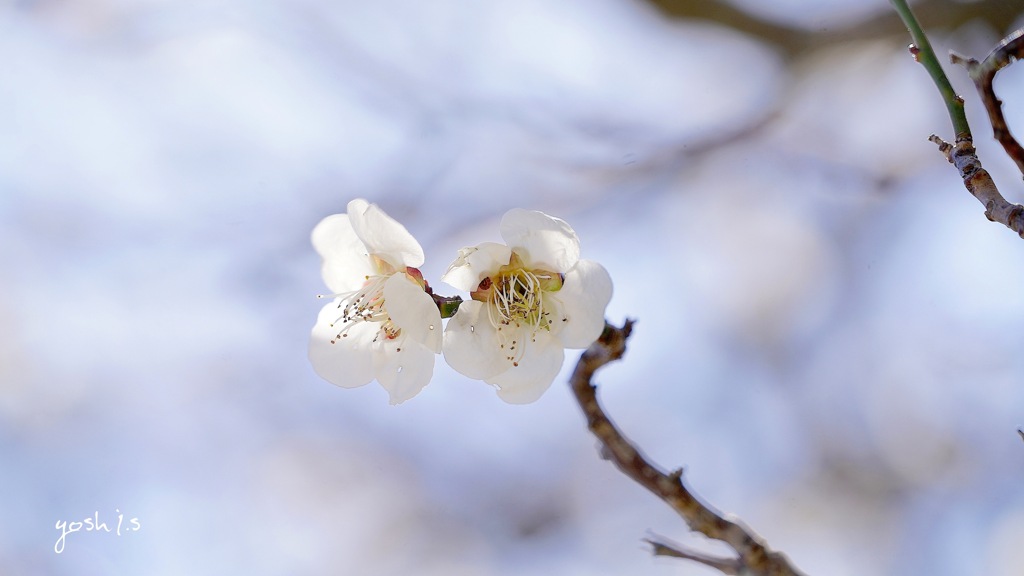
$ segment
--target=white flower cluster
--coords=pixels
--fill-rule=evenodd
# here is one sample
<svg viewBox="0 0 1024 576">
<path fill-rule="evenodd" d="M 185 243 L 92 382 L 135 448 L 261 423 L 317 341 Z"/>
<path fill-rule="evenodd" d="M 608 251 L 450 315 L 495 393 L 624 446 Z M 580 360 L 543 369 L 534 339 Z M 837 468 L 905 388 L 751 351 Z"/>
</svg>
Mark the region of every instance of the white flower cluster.
<svg viewBox="0 0 1024 576">
<path fill-rule="evenodd" d="M 348 213 L 326 217 L 313 230 L 312 243 L 322 258 L 322 274 L 334 300 L 322 309 L 312 331 L 309 354 L 312 365 L 321 377 L 344 388 L 360 387 L 375 379 L 388 391 L 392 405 L 412 398 L 430 382 L 436 354 L 441 353 L 454 370 L 497 387 L 500 398 L 511 403 L 533 403 L 548 389 L 562 366 L 565 348 L 586 348 L 602 333 L 605 309 L 612 295 L 612 282 L 606 270 L 598 263 L 580 258 L 579 238 L 565 221 L 536 211 L 513 209 L 504 215 L 499 229 L 506 244 L 488 243 L 462 249 L 441 280 L 470 294 L 442 331 L 441 314 L 430 287 L 418 269 L 424 262 L 423 249 L 406 229 L 374 205 L 361 198 L 348 203 Z"/>
</svg>

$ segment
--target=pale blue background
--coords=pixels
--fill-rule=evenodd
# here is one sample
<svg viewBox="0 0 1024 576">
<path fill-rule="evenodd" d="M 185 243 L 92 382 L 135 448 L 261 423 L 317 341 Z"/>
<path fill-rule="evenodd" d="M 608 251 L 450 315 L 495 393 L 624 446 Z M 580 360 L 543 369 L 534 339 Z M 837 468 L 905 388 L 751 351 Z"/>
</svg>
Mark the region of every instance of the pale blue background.
<svg viewBox="0 0 1024 576">
<path fill-rule="evenodd" d="M 331 574 L 501 575 L 710 574 L 700 566 L 650 557 L 640 539 L 653 532 L 703 547 L 668 509 L 602 462 L 564 383 L 576 351 L 551 391 L 533 406 L 507 406 L 487 387 L 438 364 L 432 384 L 417 398 L 393 408 L 377 384 L 345 391 L 316 378 L 304 355 L 323 288 L 308 233 L 319 219 L 364 196 L 404 223 L 426 248 L 425 274 L 435 285 L 459 247 L 497 238 L 497 221 L 510 206 L 542 210 L 570 221 L 582 239 L 584 256 L 604 263 L 616 281 L 609 319 L 639 318 L 627 358 L 599 375 L 602 397 L 617 422 L 664 468 L 686 466 L 686 479 L 705 500 L 744 519 L 809 574 L 1019 575 L 1024 564 L 1024 445 L 1014 430 L 1024 424 L 1024 243 L 984 215 L 926 138 L 933 131 L 949 138 L 948 119 L 926 75 L 905 53 L 906 39 L 842 44 L 787 64 L 765 46 L 725 28 L 665 20 L 648 6 L 625 0 L 412 2 L 51 0 L 10 2 L 0 9 L 0 500 L 0 572 L 32 575 Z M 774 17 L 822 29 L 890 10 L 885 2 L 791 2 L 779 4 Z M 1009 197 L 1020 202 L 1020 177 L 990 143 L 972 91 L 954 74 L 968 101 L 983 156 Z M 141 522 L 137 534 L 75 533 L 57 556 L 55 521 L 99 516 L 113 525 L 118 511 Z M 999 34 L 977 24 L 934 39 L 939 51 L 988 52 Z M 1024 67 L 1000 78 L 1012 126 L 1024 128 Z"/>
</svg>

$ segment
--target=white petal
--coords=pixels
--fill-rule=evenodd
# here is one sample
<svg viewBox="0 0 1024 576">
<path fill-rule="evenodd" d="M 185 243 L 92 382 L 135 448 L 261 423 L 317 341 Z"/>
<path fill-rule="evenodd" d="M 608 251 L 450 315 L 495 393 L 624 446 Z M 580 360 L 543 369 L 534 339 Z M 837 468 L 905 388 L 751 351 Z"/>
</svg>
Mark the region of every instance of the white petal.
<svg viewBox="0 0 1024 576">
<path fill-rule="evenodd" d="M 485 304 L 478 301 L 468 300 L 461 303 L 457 312 L 448 322 L 444 334 L 443 354 L 449 365 L 462 374 L 473 379 L 485 379 L 496 375 L 507 367 L 508 361 L 504 359 L 505 355 L 500 347 L 495 329 L 489 321 Z"/>
<path fill-rule="evenodd" d="M 391 405 L 398 404 L 415 396 L 429 383 L 433 372 L 435 353 L 407 338 L 399 338 L 395 340 L 386 340 L 380 343 L 373 357 L 373 368 L 376 380 L 388 391 Z"/>
<path fill-rule="evenodd" d="M 344 214 L 336 214 L 325 218 L 314 227 L 311 236 L 312 244 L 322 259 L 321 271 L 325 283 L 332 292 L 341 293 L 356 290 L 362 286 L 367 275 L 377 274 L 375 268 L 372 264 L 365 246 L 355 233 L 348 215 Z"/>
<path fill-rule="evenodd" d="M 419 284 L 410 278 L 403 272 L 393 274 L 385 283 L 383 291 L 385 310 L 397 327 L 401 329 L 403 335 L 415 342 L 423 345 L 435 353 L 440 353 L 442 345 L 442 327 L 440 314 L 437 306 L 432 299 Z"/>
<path fill-rule="evenodd" d="M 440 280 L 460 290 L 471 292 L 475 291 L 484 278 L 494 274 L 502 266 L 509 264 L 511 256 L 511 250 L 508 246 L 491 242 L 486 242 L 477 246 L 460 249 L 458 257 L 451 265 Z"/>
<path fill-rule="evenodd" d="M 604 267 L 593 260 L 579 260 L 575 267 L 566 274 L 561 290 L 551 295 L 562 301 L 562 318 L 567 318 L 563 329 L 558 335 L 566 348 L 586 348 L 600 336 L 605 324 L 605 310 L 611 298 L 613 289 L 611 279 Z M 560 322 L 561 318 L 556 318 L 552 322 Z"/>
<path fill-rule="evenodd" d="M 557 338 L 542 330 L 537 332 L 532 338 L 527 337 L 525 343 L 525 351 L 517 366 L 513 366 L 497 376 L 485 380 L 499 387 L 498 395 L 504 401 L 514 404 L 524 404 L 536 401 L 550 386 L 562 367 L 564 356 L 564 350 Z"/>
<path fill-rule="evenodd" d="M 407 267 L 420 267 L 424 261 L 424 254 L 420 245 L 405 227 L 390 217 L 375 204 L 370 204 L 361 198 L 349 202 L 348 211 L 355 232 L 365 245 L 369 253 L 382 259 L 397 270 L 403 270 Z"/>
<path fill-rule="evenodd" d="M 323 378 L 341 387 L 352 388 L 368 384 L 374 377 L 372 358 L 372 341 L 379 329 L 378 323 L 361 323 L 353 325 L 347 332 L 345 337 L 338 337 L 341 325 L 330 326 L 340 315 L 338 299 L 322 308 L 311 334 L 309 349 L 309 359 L 315 371 Z"/>
<path fill-rule="evenodd" d="M 559 292 L 551 292 L 541 291 L 541 297 L 543 300 L 544 312 L 549 323 L 548 331 L 551 335 L 556 336 L 567 326 L 568 322 L 562 320 L 566 317 L 564 311 L 564 305 L 558 297 Z"/>
<path fill-rule="evenodd" d="M 501 235 L 510 246 L 533 268 L 539 268 L 554 272 L 564 273 L 571 269 L 579 259 L 580 252 L 579 239 L 571 227 L 564 221 L 537 211 L 529 211 L 521 209 L 512 209 L 503 216 L 500 226 Z"/>
</svg>

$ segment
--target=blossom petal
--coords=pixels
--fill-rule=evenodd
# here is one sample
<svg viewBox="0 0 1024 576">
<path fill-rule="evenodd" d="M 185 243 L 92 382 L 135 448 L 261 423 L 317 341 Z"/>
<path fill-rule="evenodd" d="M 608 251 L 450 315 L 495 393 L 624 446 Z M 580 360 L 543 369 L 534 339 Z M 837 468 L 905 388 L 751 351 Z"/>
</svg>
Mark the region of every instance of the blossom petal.
<svg viewBox="0 0 1024 576">
<path fill-rule="evenodd" d="M 605 268 L 597 262 L 583 259 L 573 269 L 566 273 L 562 288 L 552 295 L 562 301 L 562 317 L 567 320 L 558 336 L 566 348 L 587 348 L 600 336 L 605 324 L 605 310 L 611 298 L 613 289 L 611 279 Z"/>
<path fill-rule="evenodd" d="M 398 404 L 415 396 L 429 383 L 433 372 L 435 353 L 408 338 L 382 341 L 373 355 L 373 368 L 376 379 L 389 394 L 391 405 Z"/>
<path fill-rule="evenodd" d="M 451 265 L 440 280 L 460 290 L 468 292 L 476 291 L 483 279 L 497 272 L 500 267 L 509 264 L 511 256 L 511 250 L 508 246 L 491 242 L 486 242 L 477 246 L 460 249 L 458 257 Z"/>
<path fill-rule="evenodd" d="M 500 374 L 485 381 L 499 387 L 498 396 L 506 402 L 513 404 L 527 404 L 535 401 L 548 390 L 563 365 L 564 350 L 557 338 L 542 330 L 521 340 L 526 346 L 524 354 L 516 366 L 512 366 Z"/>
<path fill-rule="evenodd" d="M 478 301 L 468 300 L 461 303 L 455 315 L 449 319 L 444 334 L 443 354 L 446 361 L 455 370 L 472 379 L 485 379 L 496 375 L 506 368 L 508 363 L 500 346 L 495 329 L 489 321 L 485 304 Z"/>
<path fill-rule="evenodd" d="M 558 296 L 559 292 L 551 292 L 543 291 L 540 295 L 543 300 L 544 312 L 548 321 L 547 330 L 551 335 L 556 336 L 566 327 L 568 323 L 564 308 L 564 304 Z"/>
<path fill-rule="evenodd" d="M 367 276 L 377 273 L 368 256 L 367 249 L 356 234 L 348 215 L 344 214 L 337 214 L 326 217 L 315 226 L 311 235 L 312 244 L 322 259 L 321 271 L 325 283 L 332 292 L 341 293 L 356 290 L 362 286 Z"/>
<path fill-rule="evenodd" d="M 371 204 L 363 199 L 354 199 L 348 205 L 348 214 L 356 234 L 365 245 L 369 253 L 388 263 L 396 270 L 403 270 L 407 267 L 420 267 L 424 261 L 424 254 L 420 245 L 405 227 L 389 216 L 375 204 Z"/>
<path fill-rule="evenodd" d="M 317 374 L 336 385 L 347 388 L 359 387 L 372 381 L 374 377 L 372 358 L 372 341 L 379 329 L 378 323 L 365 322 L 357 323 L 347 329 L 345 337 L 337 337 L 342 325 L 330 325 L 341 315 L 337 299 L 322 308 L 311 334 L 309 349 L 309 359 Z"/>
<path fill-rule="evenodd" d="M 393 274 L 384 284 L 383 292 L 386 311 L 396 326 L 401 329 L 403 335 L 415 342 L 425 346 L 434 353 L 440 353 L 442 345 L 442 327 L 440 314 L 437 306 L 432 299 L 419 284 L 402 272 Z"/>
<path fill-rule="evenodd" d="M 548 270 L 554 272 L 564 273 L 571 269 L 579 259 L 580 253 L 579 239 L 573 229 L 564 221 L 537 211 L 529 211 L 521 209 L 511 209 L 503 216 L 500 226 L 501 235 L 505 240 L 524 260 L 530 267 Z"/>
</svg>

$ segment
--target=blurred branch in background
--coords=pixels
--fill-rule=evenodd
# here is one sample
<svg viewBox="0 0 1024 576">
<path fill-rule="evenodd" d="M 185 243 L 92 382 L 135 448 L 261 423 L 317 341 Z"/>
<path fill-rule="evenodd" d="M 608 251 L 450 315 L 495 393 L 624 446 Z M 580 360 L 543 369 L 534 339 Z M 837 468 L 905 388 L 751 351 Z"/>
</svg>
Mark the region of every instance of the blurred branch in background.
<svg viewBox="0 0 1024 576">
<path fill-rule="evenodd" d="M 913 38 L 911 53 L 929 72 L 945 103 L 955 132 L 955 143 L 951 144 L 933 134 L 929 138 L 958 170 L 968 191 L 985 206 L 985 214 L 991 221 L 1000 222 L 1024 238 L 1024 206 L 1008 202 L 999 191 L 990 174 L 983 168 L 973 144 L 973 137 L 965 115 L 963 99 L 954 92 L 919 22 L 905 0 L 890 0 Z M 992 83 L 996 73 L 1024 53 L 1023 31 L 1016 31 L 1000 43 L 983 62 L 953 54 L 949 57 L 953 63 L 964 65 L 975 84 L 988 111 L 996 139 L 1003 145 L 1005 151 L 1024 174 L 1024 151 L 1010 133 L 1002 114 L 1001 103 L 993 92 Z"/>
<path fill-rule="evenodd" d="M 720 27 L 737 32 L 760 43 L 780 56 L 797 77 L 807 73 L 799 68 L 821 54 L 837 47 L 853 43 L 860 45 L 876 41 L 905 45 L 906 28 L 880 3 L 877 10 L 860 12 L 860 17 L 834 18 L 826 24 L 803 24 L 787 20 L 785 16 L 772 17 L 743 5 L 725 0 L 645 0 L 669 18 Z M 1008 33 L 1014 22 L 1024 18 L 1024 3 L 995 1 L 965 2 L 957 0 L 926 0 L 913 3 L 921 16 L 920 22 L 929 30 L 949 33 L 978 23 L 1001 37 Z M 649 156 L 631 167 L 635 171 L 650 171 L 658 166 L 679 164 L 682 159 L 691 159 L 696 154 L 714 152 L 718 146 L 731 144 L 738 139 L 717 137 L 706 146 L 693 143 L 657 156 Z M 731 129 L 740 138 L 749 138 L 774 123 L 792 103 L 786 100 L 792 95 L 788 94 L 768 104 L 763 114 L 755 118 L 746 126 Z M 997 201 L 996 218 L 1009 214 L 1012 206 L 999 208 Z M 878 184 L 883 187 L 889 182 L 883 177 Z"/>
<path fill-rule="evenodd" d="M 596 388 L 591 381 L 594 374 L 599 368 L 622 357 L 633 326 L 633 320 L 626 320 L 621 329 L 607 324 L 601 337 L 583 353 L 571 377 L 573 392 L 587 419 L 588 427 L 601 443 L 603 455 L 612 460 L 618 469 L 671 506 L 686 522 L 690 529 L 713 539 L 722 541 L 736 551 L 736 558 L 720 558 L 685 550 L 675 544 L 648 539 L 656 555 L 682 558 L 697 562 L 731 575 L 770 576 L 801 576 L 800 572 L 792 566 L 783 554 L 771 551 L 763 541 L 748 528 L 736 521 L 730 520 L 700 501 L 682 482 L 682 469 L 666 474 L 648 461 L 615 426 L 600 406 L 596 396 Z"/>
<path fill-rule="evenodd" d="M 819 48 L 848 41 L 886 38 L 897 39 L 904 31 L 888 12 L 882 11 L 872 17 L 841 26 L 815 30 L 763 18 L 723 1 L 691 0 L 648 0 L 669 16 L 682 19 L 702 20 L 730 28 L 775 47 L 788 57 L 804 56 Z M 1024 9 L 1019 3 L 994 1 L 984 2 L 962 2 L 955 0 L 928 0 L 916 3 L 918 13 L 923 14 L 922 24 L 929 29 L 954 28 L 971 21 L 979 20 L 1001 33 L 1021 14 Z"/>
</svg>

